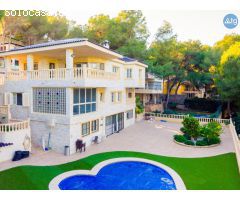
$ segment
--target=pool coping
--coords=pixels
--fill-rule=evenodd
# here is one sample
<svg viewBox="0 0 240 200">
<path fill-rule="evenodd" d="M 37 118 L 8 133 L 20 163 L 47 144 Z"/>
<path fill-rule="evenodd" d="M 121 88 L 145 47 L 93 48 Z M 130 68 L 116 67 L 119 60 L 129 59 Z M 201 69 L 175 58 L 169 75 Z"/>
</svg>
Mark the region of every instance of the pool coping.
<svg viewBox="0 0 240 200">
<path fill-rule="evenodd" d="M 171 168 L 161 163 L 155 161 L 142 158 L 130 157 L 125 157 L 123 158 L 119 158 L 109 159 L 101 162 L 96 165 L 90 170 L 72 170 L 61 174 L 52 179 L 49 184 L 49 189 L 52 190 L 60 190 L 59 186 L 58 186 L 61 181 L 71 176 L 78 175 L 90 175 L 94 176 L 97 175 L 100 170 L 107 165 L 114 163 L 126 161 L 136 161 L 148 163 L 161 168 L 167 172 L 173 179 L 177 190 L 186 190 L 186 187 L 182 179 L 176 171 L 175 171 Z"/>
</svg>

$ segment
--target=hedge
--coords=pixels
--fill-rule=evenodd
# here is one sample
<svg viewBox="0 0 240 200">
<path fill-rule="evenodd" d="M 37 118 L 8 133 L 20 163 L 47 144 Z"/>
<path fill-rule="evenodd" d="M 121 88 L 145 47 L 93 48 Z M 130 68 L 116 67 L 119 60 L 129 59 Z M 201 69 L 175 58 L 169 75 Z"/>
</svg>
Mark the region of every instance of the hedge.
<svg viewBox="0 0 240 200">
<path fill-rule="evenodd" d="M 214 112 L 218 109 L 221 104 L 221 101 L 217 100 L 203 98 L 199 98 L 195 97 L 196 98 L 186 99 L 185 99 L 184 103 L 185 107 L 195 110 L 199 110 L 203 111 Z"/>
</svg>

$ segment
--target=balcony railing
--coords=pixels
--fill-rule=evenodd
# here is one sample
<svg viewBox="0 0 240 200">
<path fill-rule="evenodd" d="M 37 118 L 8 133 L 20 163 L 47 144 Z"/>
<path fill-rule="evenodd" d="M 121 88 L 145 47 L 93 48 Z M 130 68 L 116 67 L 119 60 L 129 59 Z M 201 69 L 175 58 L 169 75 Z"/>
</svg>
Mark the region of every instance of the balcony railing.
<svg viewBox="0 0 240 200">
<path fill-rule="evenodd" d="M 22 121 L 12 120 L 10 120 L 12 121 L 6 124 L 0 124 L 0 133 L 6 133 L 18 131 L 26 129 L 28 129 L 30 124 L 29 120 Z"/>
<path fill-rule="evenodd" d="M 6 75 L 6 79 L 14 81 L 21 80 L 72 80 L 93 79 L 114 80 L 119 79 L 119 74 L 117 73 L 108 72 L 101 70 L 89 68 L 81 67 L 83 68 L 79 68 L 67 69 L 66 68 L 52 69 L 37 70 L 29 71 L 15 71 L 7 72 Z"/>
</svg>

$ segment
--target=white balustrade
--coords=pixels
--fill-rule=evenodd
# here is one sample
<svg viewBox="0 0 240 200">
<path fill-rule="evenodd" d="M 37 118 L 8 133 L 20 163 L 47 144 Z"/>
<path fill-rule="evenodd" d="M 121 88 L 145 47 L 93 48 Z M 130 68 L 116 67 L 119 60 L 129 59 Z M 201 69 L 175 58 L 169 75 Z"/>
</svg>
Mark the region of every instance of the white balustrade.
<svg viewBox="0 0 240 200">
<path fill-rule="evenodd" d="M 15 132 L 21 130 L 28 129 L 30 125 L 30 124 L 29 120 L 24 120 L 26 121 L 11 122 L 4 124 L 0 124 L 0 133 L 6 133 Z M 14 121 L 13 119 L 12 121 Z"/>
<path fill-rule="evenodd" d="M 151 115 L 150 116 L 162 118 L 177 119 L 182 120 L 190 115 L 181 115 L 169 114 L 153 113 L 145 113 L 147 114 Z M 218 122 L 222 124 L 229 124 L 230 122 L 230 120 L 228 119 L 212 118 L 205 118 L 195 117 L 199 122 L 206 123 L 214 121 Z"/>
<path fill-rule="evenodd" d="M 119 74 L 114 73 L 96 69 L 88 68 L 82 67 L 84 68 L 77 68 L 69 69 L 63 68 L 53 69 L 49 69 L 26 71 L 11 71 L 6 73 L 6 76 L 7 80 L 15 81 L 22 80 L 26 80 L 27 78 L 31 80 L 73 80 L 92 79 L 113 80 L 117 79 L 119 78 Z M 0 85 L 1 83 L 1 78 L 0 80 Z"/>
</svg>

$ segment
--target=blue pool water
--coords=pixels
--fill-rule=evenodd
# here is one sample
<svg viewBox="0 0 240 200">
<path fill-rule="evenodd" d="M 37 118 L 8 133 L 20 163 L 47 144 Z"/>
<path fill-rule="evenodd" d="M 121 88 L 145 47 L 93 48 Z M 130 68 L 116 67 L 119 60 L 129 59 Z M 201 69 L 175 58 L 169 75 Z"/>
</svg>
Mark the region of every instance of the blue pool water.
<svg viewBox="0 0 240 200">
<path fill-rule="evenodd" d="M 107 165 L 100 170 L 96 176 L 82 175 L 77 175 L 69 177 L 63 180 L 59 184 L 59 188 L 62 190 L 176 190 L 176 186 L 172 177 L 163 169 L 153 165 L 147 163 L 135 161 L 125 161 L 123 162 L 119 162 Z"/>
</svg>

